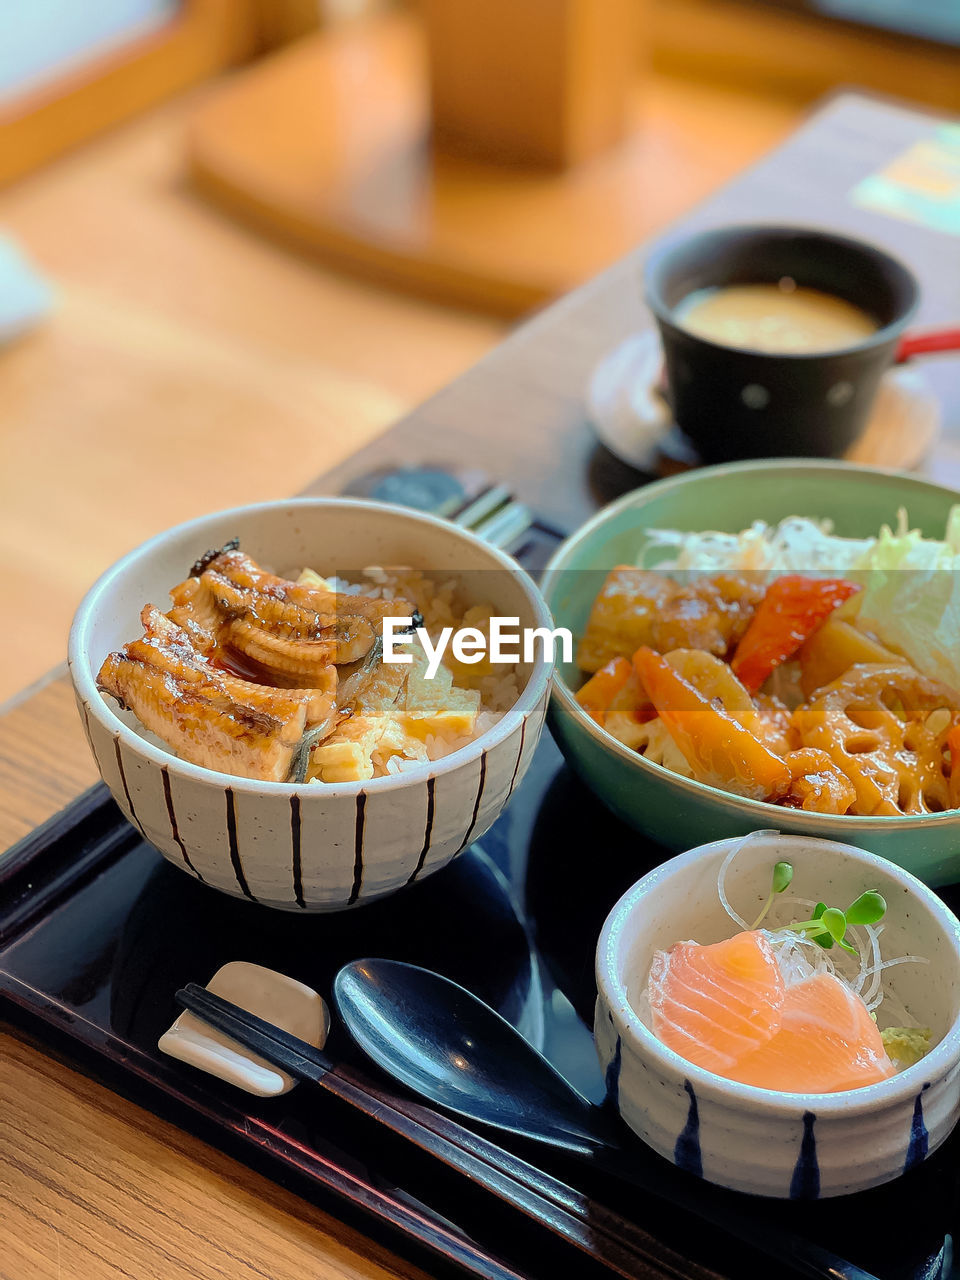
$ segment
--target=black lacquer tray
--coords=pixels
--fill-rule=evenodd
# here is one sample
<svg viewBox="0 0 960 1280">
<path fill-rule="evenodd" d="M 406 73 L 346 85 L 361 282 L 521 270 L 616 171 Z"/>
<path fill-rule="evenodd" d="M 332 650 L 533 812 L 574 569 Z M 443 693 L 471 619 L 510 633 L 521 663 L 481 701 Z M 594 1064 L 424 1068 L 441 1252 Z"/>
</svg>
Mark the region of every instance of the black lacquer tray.
<svg viewBox="0 0 960 1280">
<path fill-rule="evenodd" d="M 279 1099 L 255 1099 L 158 1053 L 155 1041 L 177 1014 L 172 993 L 187 980 L 205 982 L 226 960 L 247 959 L 287 972 L 329 996 L 332 978 L 342 962 L 371 953 L 410 960 L 455 978 L 500 1010 L 584 1092 L 599 1102 L 604 1086 L 592 1047 L 593 951 L 603 917 L 623 890 L 667 854 L 618 823 L 566 768 L 547 735 L 509 809 L 481 842 L 440 873 L 383 903 L 332 916 L 292 916 L 221 895 L 172 868 L 126 823 L 103 786 L 95 787 L 5 857 L 0 874 L 0 1013 L 106 1083 L 376 1235 L 437 1274 L 451 1273 L 449 1233 L 458 1233 L 529 1278 L 610 1274 L 507 1208 L 309 1085 Z M 696 1206 L 734 1204 L 768 1226 L 777 1224 L 822 1243 L 885 1280 L 944 1280 L 953 1274 L 951 1232 L 959 1227 L 957 1193 L 960 1136 L 953 1138 L 926 1164 L 889 1187 L 839 1200 L 802 1204 L 751 1199 L 708 1187 L 636 1144 L 636 1159 L 648 1165 L 674 1207 L 671 1211 L 542 1149 L 511 1142 L 515 1151 L 634 1218 L 664 1244 L 725 1279 L 796 1274 L 787 1255 L 776 1264 L 702 1223 Z M 327 1049 L 336 1060 L 360 1061 L 336 1019 Z M 413 1207 L 417 1225 L 400 1236 L 383 1203 Z"/>
</svg>

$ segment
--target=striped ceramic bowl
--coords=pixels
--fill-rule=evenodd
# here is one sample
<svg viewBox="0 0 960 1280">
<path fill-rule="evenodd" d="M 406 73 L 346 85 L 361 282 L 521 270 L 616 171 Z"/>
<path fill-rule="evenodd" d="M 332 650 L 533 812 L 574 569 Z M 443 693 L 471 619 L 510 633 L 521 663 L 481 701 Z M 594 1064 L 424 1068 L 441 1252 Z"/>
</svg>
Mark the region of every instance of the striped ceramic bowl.
<svg viewBox="0 0 960 1280">
<path fill-rule="evenodd" d="M 370 565 L 406 565 L 429 570 L 440 580 L 457 577 L 467 600 L 491 602 L 496 613 L 519 618 L 521 627 L 551 626 L 549 614 L 537 588 L 512 559 L 452 524 L 408 509 L 357 500 L 318 498 L 273 502 L 220 512 L 175 527 L 130 552 L 95 583 L 79 607 L 70 635 L 69 665 L 84 728 L 102 777 L 125 815 L 164 856 L 187 873 L 224 892 L 285 910 L 332 911 L 378 899 L 443 867 L 492 825 L 531 761 L 543 724 L 551 670 L 539 646 L 537 659 L 518 668 L 521 696 L 493 728 L 469 745 L 422 768 L 361 783 L 296 785 L 255 781 L 223 774 L 180 760 L 96 689 L 96 675 L 106 654 L 141 634 L 139 612 L 147 601 L 163 606 L 168 592 L 202 553 L 235 537 L 253 557 L 284 574 L 308 565 L 326 573 L 355 574 Z"/>
<path fill-rule="evenodd" d="M 932 1154 L 951 1132 L 960 1116 L 960 922 L 933 892 L 907 872 L 860 848 L 811 837 L 767 832 L 743 846 L 730 865 L 725 888 L 732 906 L 748 921 L 757 917 L 766 897 L 774 864 L 785 859 L 795 867 L 790 893 L 846 905 L 868 888 L 881 892 L 887 904 L 882 941 L 883 956 L 922 955 L 930 962 L 901 964 L 888 970 L 885 983 L 920 1026 L 932 1028 L 935 1046 L 925 1058 L 894 1077 L 852 1091 L 818 1094 L 778 1092 L 730 1081 L 694 1065 L 663 1045 L 638 1015 L 654 952 L 686 939 L 709 944 L 731 935 L 737 927 L 724 912 L 717 893 L 717 871 L 737 837 L 700 846 L 661 865 L 626 892 L 606 920 L 598 946 L 595 1039 L 610 1093 L 626 1122 L 647 1144 L 676 1165 L 707 1180 L 740 1191 L 782 1198 L 820 1198 L 860 1191 L 894 1179 Z"/>
</svg>

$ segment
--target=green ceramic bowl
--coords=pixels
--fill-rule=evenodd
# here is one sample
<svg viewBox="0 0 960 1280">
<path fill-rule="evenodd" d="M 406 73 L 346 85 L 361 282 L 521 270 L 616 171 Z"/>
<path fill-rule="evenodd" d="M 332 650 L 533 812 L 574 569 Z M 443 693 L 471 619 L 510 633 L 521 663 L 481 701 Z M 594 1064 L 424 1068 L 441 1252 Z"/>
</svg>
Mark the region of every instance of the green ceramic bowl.
<svg viewBox="0 0 960 1280">
<path fill-rule="evenodd" d="M 942 538 L 949 508 L 960 500 L 959 493 L 905 474 L 864 468 L 839 462 L 777 459 L 716 466 L 649 485 L 626 495 L 600 512 L 559 548 L 547 568 L 541 588 L 557 624 L 580 636 L 604 574 L 614 564 L 634 562 L 646 527 L 737 532 L 758 518 L 773 523 L 794 514 L 831 519 L 839 536 L 874 536 L 884 523 L 895 524 L 898 508 L 906 507 L 911 525 L 931 537 Z M 933 885 L 960 880 L 960 811 L 916 817 L 841 817 L 789 809 L 745 799 L 672 773 L 623 746 L 584 713 L 572 694 L 582 680 L 574 664 L 559 664 L 549 713 L 552 732 L 569 763 L 616 815 L 673 851 L 763 828 L 836 839 L 878 853 Z"/>
</svg>

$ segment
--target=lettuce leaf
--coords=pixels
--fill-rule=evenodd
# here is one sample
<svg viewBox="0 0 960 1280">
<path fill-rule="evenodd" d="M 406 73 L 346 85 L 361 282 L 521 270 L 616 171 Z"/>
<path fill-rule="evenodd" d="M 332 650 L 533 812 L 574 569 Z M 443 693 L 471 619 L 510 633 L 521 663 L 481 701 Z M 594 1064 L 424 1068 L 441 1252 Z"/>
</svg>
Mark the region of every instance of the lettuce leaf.
<svg viewBox="0 0 960 1280">
<path fill-rule="evenodd" d="M 883 642 L 904 653 L 922 673 L 960 689 L 960 507 L 952 508 L 944 542 L 923 538 L 917 530 L 893 531 L 884 527 L 874 545 L 863 553 L 849 575 L 865 587 L 858 612 L 859 620 Z"/>
</svg>

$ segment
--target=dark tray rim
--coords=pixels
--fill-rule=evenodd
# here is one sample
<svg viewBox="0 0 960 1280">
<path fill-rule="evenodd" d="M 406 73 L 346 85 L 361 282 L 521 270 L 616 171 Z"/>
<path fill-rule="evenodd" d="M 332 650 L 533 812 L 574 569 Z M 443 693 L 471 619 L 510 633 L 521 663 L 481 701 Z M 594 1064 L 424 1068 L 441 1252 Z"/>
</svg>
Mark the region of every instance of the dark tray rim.
<svg viewBox="0 0 960 1280">
<path fill-rule="evenodd" d="M 360 1231 L 411 1260 L 435 1271 L 438 1260 L 448 1274 L 469 1274 L 493 1280 L 522 1274 L 473 1242 L 474 1262 L 461 1249 L 466 1238 L 439 1215 L 428 1216 L 273 1126 L 267 1119 L 247 1113 L 242 1102 L 212 1091 L 201 1073 L 185 1089 L 174 1067 L 161 1063 L 4 969 L 3 950 L 41 922 L 55 907 L 140 841 L 139 835 L 118 810 L 105 784 L 99 781 L 9 848 L 0 863 L 0 892 L 10 903 L 0 911 L 0 1013 L 43 1050 L 119 1094 L 217 1147 L 272 1180 L 286 1182 L 291 1174 L 303 1199 L 316 1203 L 316 1190 L 350 1208 Z M 80 833 L 89 837 L 93 846 L 74 859 L 63 856 L 66 847 Z M 412 1257 L 404 1242 L 413 1242 L 421 1259 Z"/>
</svg>

